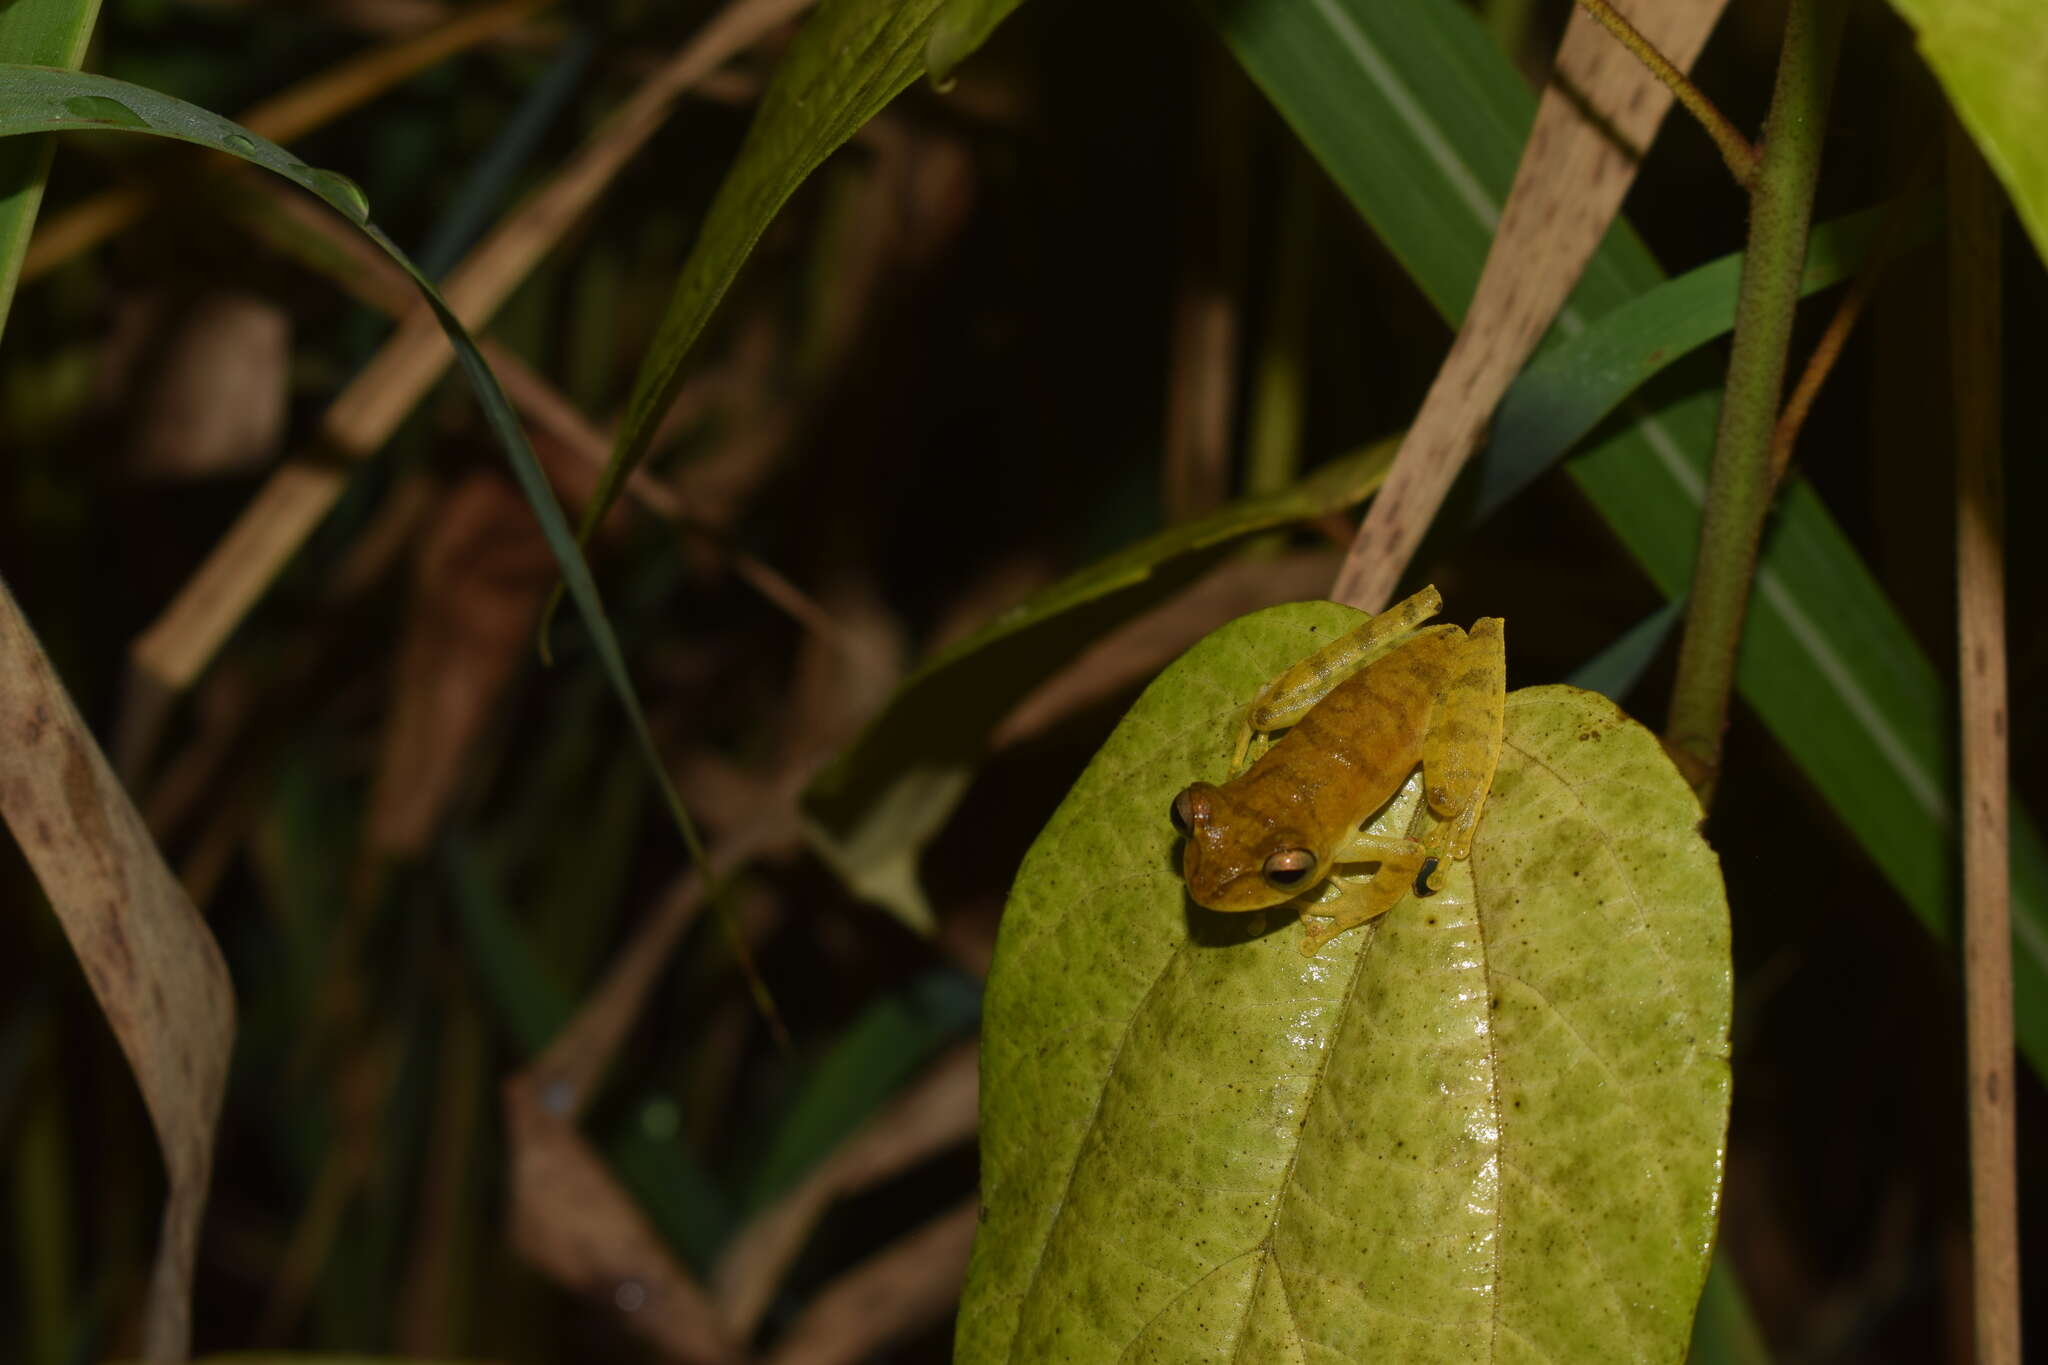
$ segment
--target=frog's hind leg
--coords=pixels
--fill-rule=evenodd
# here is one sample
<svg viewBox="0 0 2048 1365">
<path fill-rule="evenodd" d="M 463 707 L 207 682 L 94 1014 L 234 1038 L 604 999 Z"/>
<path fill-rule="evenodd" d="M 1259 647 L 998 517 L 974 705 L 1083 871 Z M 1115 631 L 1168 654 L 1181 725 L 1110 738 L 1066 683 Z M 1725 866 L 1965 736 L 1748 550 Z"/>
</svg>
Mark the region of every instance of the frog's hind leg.
<svg viewBox="0 0 2048 1365">
<path fill-rule="evenodd" d="M 1335 889 L 1318 902 L 1303 905 L 1304 935 L 1299 948 L 1304 956 L 1313 956 L 1324 943 L 1389 911 L 1408 895 L 1429 855 L 1421 844 L 1411 839 L 1358 833 L 1337 851 L 1337 862 L 1380 863 L 1377 871 L 1368 877 L 1357 878 L 1334 876 L 1328 882 Z"/>
<path fill-rule="evenodd" d="M 1268 733 L 1293 725 L 1343 681 L 1441 610 L 1441 596 L 1432 585 L 1377 614 L 1289 668 L 1269 683 L 1248 709 L 1232 760 L 1231 771 L 1241 771 L 1253 733 Z"/>
<path fill-rule="evenodd" d="M 1422 759 L 1426 799 L 1432 811 L 1446 823 L 1431 840 L 1432 849 L 1446 861 L 1466 859 L 1500 760 L 1504 724 L 1505 678 L 1503 622 L 1497 617 L 1477 622 L 1454 656 L 1455 661 L 1436 704 L 1425 738 Z M 1431 869 L 1428 883 L 1432 890 L 1441 885 L 1441 869 Z"/>
</svg>

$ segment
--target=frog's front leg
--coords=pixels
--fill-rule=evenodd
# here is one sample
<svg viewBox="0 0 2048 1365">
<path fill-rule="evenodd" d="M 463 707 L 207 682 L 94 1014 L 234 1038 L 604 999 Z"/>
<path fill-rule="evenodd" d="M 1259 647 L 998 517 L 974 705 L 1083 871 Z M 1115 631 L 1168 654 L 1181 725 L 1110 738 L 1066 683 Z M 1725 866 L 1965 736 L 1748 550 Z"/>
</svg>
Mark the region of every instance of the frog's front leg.
<svg viewBox="0 0 2048 1365">
<path fill-rule="evenodd" d="M 1333 889 L 1316 902 L 1303 905 L 1304 935 L 1299 948 L 1304 956 L 1313 956 L 1324 943 L 1389 911 L 1412 890 L 1429 857 L 1423 845 L 1412 839 L 1358 832 L 1334 853 L 1335 864 L 1379 862 L 1378 871 L 1363 879 L 1332 876 L 1328 883 Z M 1310 915 L 1322 922 L 1309 923 Z"/>
<path fill-rule="evenodd" d="M 1232 760 L 1231 772 L 1241 771 L 1253 733 L 1267 733 L 1294 725 L 1336 687 L 1396 641 L 1409 634 L 1441 608 L 1441 596 L 1432 585 L 1366 621 L 1289 668 L 1269 683 L 1248 709 Z"/>
</svg>

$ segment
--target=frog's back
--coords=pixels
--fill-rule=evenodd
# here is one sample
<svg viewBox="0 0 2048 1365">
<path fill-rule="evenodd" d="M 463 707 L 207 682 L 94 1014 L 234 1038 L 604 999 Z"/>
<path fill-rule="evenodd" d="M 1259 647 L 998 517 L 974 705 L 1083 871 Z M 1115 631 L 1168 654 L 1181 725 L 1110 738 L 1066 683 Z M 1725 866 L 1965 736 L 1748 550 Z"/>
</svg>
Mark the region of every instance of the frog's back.
<svg viewBox="0 0 2048 1365">
<path fill-rule="evenodd" d="M 1273 781 L 1293 786 L 1307 794 L 1319 822 L 1332 829 L 1354 826 L 1393 797 L 1418 763 L 1434 705 L 1452 681 L 1457 662 L 1454 643 L 1462 634 L 1455 626 L 1433 627 L 1338 685 L 1240 779 L 1257 787 Z"/>
</svg>

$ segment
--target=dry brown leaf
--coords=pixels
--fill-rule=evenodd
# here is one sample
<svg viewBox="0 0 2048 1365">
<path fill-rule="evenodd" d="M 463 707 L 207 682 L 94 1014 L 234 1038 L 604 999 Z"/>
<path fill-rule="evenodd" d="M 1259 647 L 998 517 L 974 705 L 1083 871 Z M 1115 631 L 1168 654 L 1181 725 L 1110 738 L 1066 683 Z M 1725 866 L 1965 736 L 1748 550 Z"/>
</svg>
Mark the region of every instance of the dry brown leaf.
<svg viewBox="0 0 2048 1365">
<path fill-rule="evenodd" d="M 286 145 L 377 97 L 421 71 L 519 25 L 555 0 L 498 0 L 457 15 L 440 28 L 390 44 L 346 62 L 286 92 L 255 104 L 236 117 L 237 123 L 274 142 Z M 19 280 L 24 285 L 137 222 L 155 201 L 152 189 L 132 185 L 108 191 L 40 222 L 24 257 Z"/>
<path fill-rule="evenodd" d="M 935 1322 L 954 1305 L 963 1283 L 978 1218 L 978 1204 L 971 1198 L 866 1261 L 830 1285 L 813 1300 L 768 1358 L 769 1365 L 839 1365 L 867 1359 L 876 1348 Z"/>
<path fill-rule="evenodd" d="M 293 459 L 276 472 L 159 618 L 136 639 L 131 654 L 133 669 L 157 687 L 177 694 L 186 689 L 336 501 L 348 481 L 346 463 L 372 456 L 443 374 L 453 356 L 433 312 L 421 302 L 330 407 L 321 424 L 330 459 Z M 587 209 L 628 160 L 662 124 L 677 97 L 693 83 L 806 8 L 812 0 L 734 0 L 696 34 L 680 53 L 617 109 L 557 176 L 503 220 L 448 278 L 443 294 L 450 308 L 473 330 L 480 328 Z"/>
<path fill-rule="evenodd" d="M 546 1111 L 570 1121 L 582 1113 L 621 1041 L 638 1018 L 658 976 L 677 943 L 703 907 L 702 879 L 693 871 L 677 879 L 653 912 L 614 958 L 603 980 L 587 997 L 572 1021 L 522 1073 L 545 1101 Z M 713 875 L 723 877 L 735 864 L 716 852 L 711 859 Z"/>
<path fill-rule="evenodd" d="M 548 1084 L 524 1072 L 505 1085 L 506 1122 L 511 1151 L 512 1242 L 521 1254 L 551 1278 L 615 1309 L 623 1321 L 675 1359 L 698 1365 L 727 1365 L 743 1356 L 725 1335 L 715 1309 L 698 1285 L 667 1251 L 655 1229 L 573 1127 L 572 1119 L 549 1103 Z"/>
<path fill-rule="evenodd" d="M 159 293 L 123 301 L 102 357 L 101 402 L 106 409 L 122 413 L 128 428 L 120 459 L 126 473 L 146 479 L 194 479 L 244 471 L 272 457 L 287 416 L 291 323 L 289 315 L 270 301 L 245 293 L 218 291 L 175 303 Z"/>
<path fill-rule="evenodd" d="M 170 1187 L 145 1318 L 145 1352 L 151 1362 L 183 1360 L 188 1352 L 193 1265 L 234 1029 L 233 991 L 216 942 L 166 865 L 4 584 L 0 589 L 0 808 L 56 912 L 134 1074 L 164 1152 Z"/>
<path fill-rule="evenodd" d="M 812 1170 L 800 1184 L 760 1214 L 734 1238 L 713 1278 L 726 1325 L 736 1339 L 750 1336 L 773 1297 L 774 1291 L 820 1218 L 837 1199 L 866 1188 L 972 1136 L 977 1126 L 978 1046 L 965 1042 L 945 1054 L 907 1091 Z"/>
<path fill-rule="evenodd" d="M 569 1025 L 532 1064 L 505 1083 L 504 1095 L 511 1166 L 510 1217 L 513 1244 L 528 1261 L 560 1284 L 611 1305 L 625 1323 L 679 1360 L 711 1363 L 737 1361 L 741 1355 L 701 1286 L 672 1258 L 655 1229 L 574 1126 L 621 1041 L 640 1014 L 662 967 L 703 903 L 701 883 L 694 873 L 681 878 L 615 961 Z"/>
<path fill-rule="evenodd" d="M 1250 219 L 1250 120 L 1241 77 L 1213 53 L 1202 67 L 1199 146 L 1204 178 L 1189 189 L 1196 211 L 1180 214 L 1184 240 L 1170 339 L 1164 427 L 1163 483 L 1168 521 L 1179 523 L 1215 510 L 1228 496 L 1234 424 L 1239 392 L 1239 348 L 1247 237 Z"/>
<path fill-rule="evenodd" d="M 445 495 L 418 548 L 412 592 L 395 664 L 395 687 L 370 798 L 366 842 L 373 856 L 409 859 L 425 851 L 467 771 L 469 753 L 531 643 L 539 612 L 553 583 L 555 562 L 522 496 L 500 474 L 480 471 L 468 475 Z"/>
<path fill-rule="evenodd" d="M 322 13 L 336 20 L 365 32 L 391 35 L 416 33 L 446 22 L 452 9 L 447 0 L 320 0 L 319 7 Z M 246 4 L 249 0 L 206 0 L 214 4 Z"/>
<path fill-rule="evenodd" d="M 1599 24 L 1575 8 L 1510 192 L 1472 304 L 1380 491 L 1366 514 L 1329 596 L 1335 601 L 1373 612 L 1384 606 L 1509 384 L 1551 323 L 1603 238 L 1672 99 L 1671 92 Z M 1727 0 L 1625 0 L 1617 5 L 1679 70 L 1688 70 Z"/>
</svg>

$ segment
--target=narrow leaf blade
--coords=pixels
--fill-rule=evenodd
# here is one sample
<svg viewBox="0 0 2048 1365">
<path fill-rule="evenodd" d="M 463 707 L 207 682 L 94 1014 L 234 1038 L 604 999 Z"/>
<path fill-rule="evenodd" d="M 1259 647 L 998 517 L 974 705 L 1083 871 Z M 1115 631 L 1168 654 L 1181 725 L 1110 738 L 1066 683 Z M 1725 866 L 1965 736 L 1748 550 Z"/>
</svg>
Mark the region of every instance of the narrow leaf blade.
<svg viewBox="0 0 2048 1365">
<path fill-rule="evenodd" d="M 405 254 L 369 221 L 369 203 L 359 188 L 339 174 L 307 166 L 283 148 L 218 115 L 157 91 L 99 76 L 41 67 L 0 66 L 0 138 L 29 133 L 84 130 L 144 133 L 176 139 L 231 154 L 292 181 L 316 195 L 357 226 L 409 275 L 442 327 L 558 563 L 606 675 L 627 714 L 644 759 L 687 846 L 701 866 L 702 846 L 655 746 L 623 656 L 582 553 L 511 406 L 463 324 Z"/>
<path fill-rule="evenodd" d="M 0 61 L 74 69 L 82 58 L 100 7 L 99 0 L 14 0 L 0 8 Z M 53 146 L 48 139 L 0 144 L 0 332 L 9 312 L 21 266 L 41 203 Z"/>
<path fill-rule="evenodd" d="M 792 194 L 825 159 L 924 72 L 936 21 L 962 0 L 826 0 L 806 23 L 776 70 L 736 162 L 721 185 L 679 278 L 656 336 L 639 370 L 609 463 L 581 523 L 586 536 L 614 501 L 626 477 L 642 458 L 685 379 L 684 364 L 692 347 L 763 232 Z M 1020 0 L 975 0 L 966 13 L 948 19 L 941 51 L 946 62 L 960 61 Z"/>
</svg>

